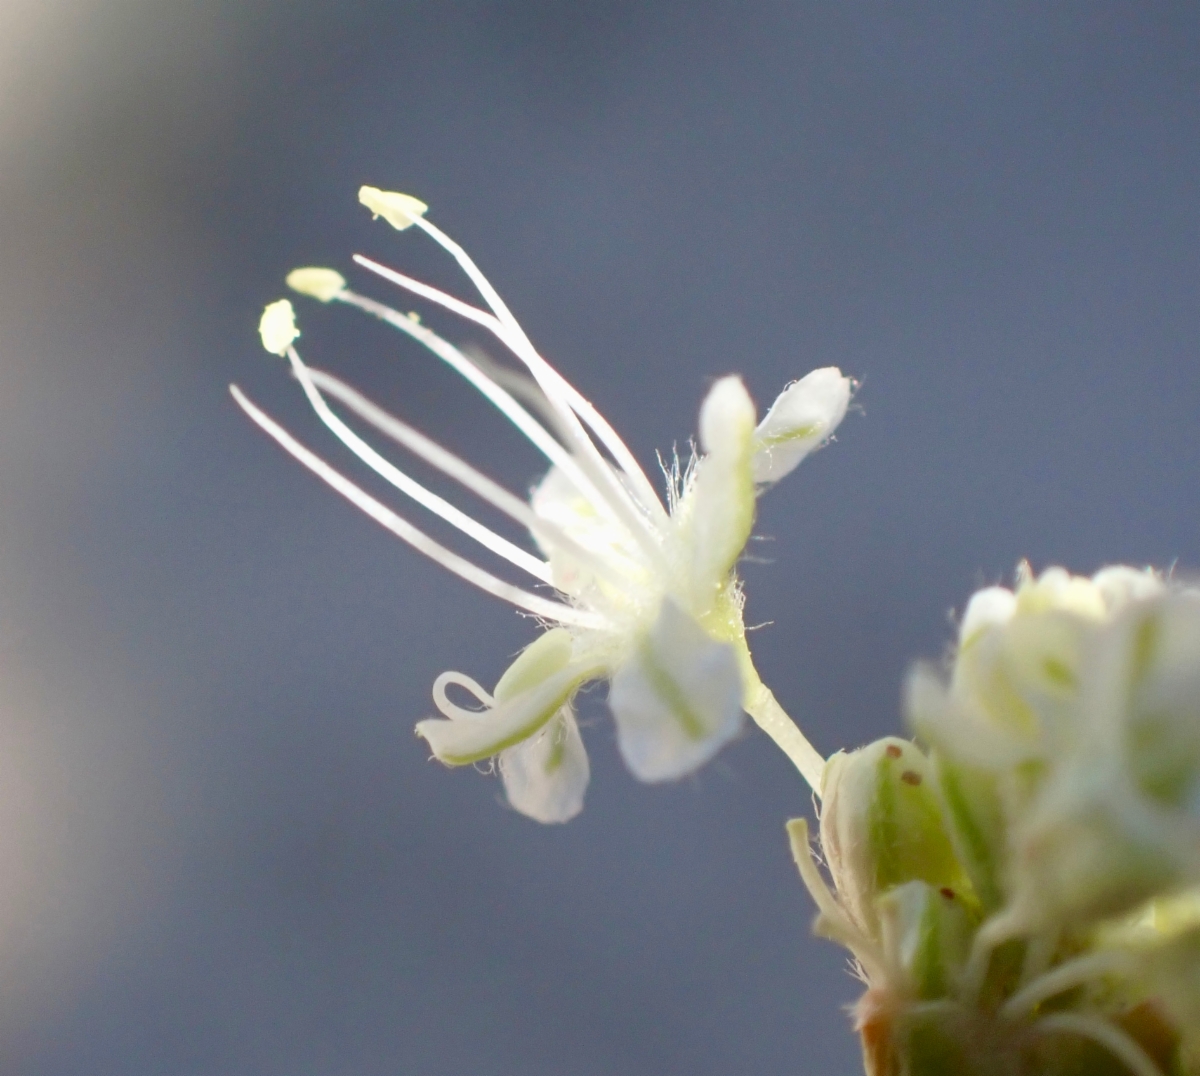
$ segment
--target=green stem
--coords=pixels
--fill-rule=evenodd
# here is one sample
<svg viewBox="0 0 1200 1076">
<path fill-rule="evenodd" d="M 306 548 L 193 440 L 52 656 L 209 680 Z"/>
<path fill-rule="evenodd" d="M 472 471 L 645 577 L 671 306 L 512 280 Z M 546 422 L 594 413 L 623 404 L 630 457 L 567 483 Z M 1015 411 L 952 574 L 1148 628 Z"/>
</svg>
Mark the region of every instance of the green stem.
<svg viewBox="0 0 1200 1076">
<path fill-rule="evenodd" d="M 778 702 L 772 692 L 764 685 L 751 664 L 749 670 L 753 677 L 746 689 L 744 705 L 745 710 L 793 763 L 818 797 L 821 795 L 821 785 L 825 761 Z"/>
</svg>

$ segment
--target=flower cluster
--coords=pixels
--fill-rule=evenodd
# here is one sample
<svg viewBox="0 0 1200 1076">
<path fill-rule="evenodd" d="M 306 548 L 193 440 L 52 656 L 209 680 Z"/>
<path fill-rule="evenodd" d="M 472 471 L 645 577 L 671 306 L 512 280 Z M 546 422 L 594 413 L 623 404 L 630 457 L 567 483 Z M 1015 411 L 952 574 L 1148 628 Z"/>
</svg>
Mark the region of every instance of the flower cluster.
<svg viewBox="0 0 1200 1076">
<path fill-rule="evenodd" d="M 411 315 L 352 291 L 340 273 L 324 268 L 297 269 L 287 277 L 291 289 L 319 301 L 347 303 L 387 322 L 446 362 L 502 412 L 544 455 L 550 468 L 527 500 L 512 493 L 332 375 L 305 365 L 294 345 L 299 333 L 289 300 L 274 301 L 264 312 L 259 329 L 265 350 L 284 357 L 319 418 L 356 457 L 399 490 L 553 594 L 517 587 L 435 541 L 306 448 L 233 386 L 234 397 L 252 419 L 297 459 L 381 524 L 451 571 L 537 617 L 545 630 L 509 667 L 491 693 L 464 673 L 446 672 L 436 680 L 433 695 L 442 717 L 423 720 L 415 728 L 439 760 L 454 767 L 496 758 L 509 802 L 520 812 L 544 822 L 566 821 L 580 811 L 589 777 L 588 761 L 572 707 L 574 694 L 588 682 L 607 681 L 621 755 L 634 775 L 644 781 L 667 781 L 695 771 L 740 731 L 743 710 L 755 717 L 815 783 L 823 763 L 758 678 L 747 648 L 736 565 L 753 527 L 756 497 L 829 439 L 847 411 L 854 384 L 834 368 L 818 369 L 786 387 L 762 420 L 739 378 L 716 380 L 700 408 L 698 449 L 689 467 L 672 475 L 665 503 L 607 420 L 537 352 L 500 297 L 462 248 L 426 219 L 426 206 L 410 196 L 363 187 L 359 201 L 401 231 L 416 226 L 454 257 L 485 301 L 479 308 L 359 256 L 358 265 L 490 332 L 520 364 L 520 370 L 501 366 L 447 341 Z M 506 539 L 414 480 L 356 432 L 334 406 L 431 464 L 528 530 L 537 553 Z M 471 708 L 452 701 L 451 689 L 472 696 Z"/>
<path fill-rule="evenodd" d="M 817 930 L 848 945 L 869 988 L 857 1012 L 869 1073 L 1053 1074 L 1067 1076 L 1122 1070 L 1142 1075 L 1200 1073 L 1200 594 L 1143 569 L 1109 567 L 1088 580 L 1052 567 L 1036 577 L 1022 565 L 1014 591 L 994 586 L 976 593 L 965 610 L 951 668 L 918 667 L 909 679 L 906 709 L 919 744 L 890 738 L 829 760 L 824 774 L 820 842 L 834 887 L 831 893 L 811 857 L 804 822 L 791 823 L 792 845 L 804 879 L 820 906 Z"/>
</svg>

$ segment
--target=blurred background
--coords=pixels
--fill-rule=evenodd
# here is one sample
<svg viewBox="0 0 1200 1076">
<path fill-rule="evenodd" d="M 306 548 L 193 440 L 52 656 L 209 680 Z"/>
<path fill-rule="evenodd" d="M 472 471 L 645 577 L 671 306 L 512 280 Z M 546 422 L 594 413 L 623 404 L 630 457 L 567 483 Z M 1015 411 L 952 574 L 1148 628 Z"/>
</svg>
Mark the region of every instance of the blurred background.
<svg viewBox="0 0 1200 1076">
<path fill-rule="evenodd" d="M 354 198 L 361 182 L 416 193 L 491 276 L 540 348 L 606 413 L 644 461 L 687 440 L 711 378 L 739 371 L 762 406 L 809 368 L 837 363 L 864 384 L 838 439 L 764 499 L 747 583 L 756 657 L 766 680 L 825 753 L 901 729 L 899 686 L 912 659 L 939 656 L 972 589 L 1009 578 L 1019 557 L 1089 572 L 1109 562 L 1199 567 L 1200 389 L 1200 12 L 1193 3 L 801 3 L 796 0 L 412 0 L 2 0 L 0 21 L 0 1072 L 31 1075 L 644 1076 L 858 1072 L 857 1048 L 840 1008 L 856 994 L 839 950 L 808 938 L 812 909 L 789 861 L 782 821 L 811 807 L 801 780 L 755 730 L 690 782 L 641 787 L 620 766 L 601 690 L 582 702 L 594 775 L 586 813 L 567 827 L 541 828 L 500 805 L 496 780 L 432 764 L 411 731 L 439 671 L 459 668 L 490 684 L 533 632 L 527 620 L 424 562 L 303 472 L 245 421 L 226 394 L 233 379 L 313 445 L 345 464 L 303 409 L 296 386 L 256 343 L 257 315 L 295 264 L 348 265 L 356 250 L 469 294 L 431 244 L 372 222 Z M 520 491 L 539 475 L 537 458 L 451 374 L 366 318 L 303 307 L 304 355 L 340 373 Z M 465 327 L 434 319 L 456 341 L 474 339 Z"/>
</svg>

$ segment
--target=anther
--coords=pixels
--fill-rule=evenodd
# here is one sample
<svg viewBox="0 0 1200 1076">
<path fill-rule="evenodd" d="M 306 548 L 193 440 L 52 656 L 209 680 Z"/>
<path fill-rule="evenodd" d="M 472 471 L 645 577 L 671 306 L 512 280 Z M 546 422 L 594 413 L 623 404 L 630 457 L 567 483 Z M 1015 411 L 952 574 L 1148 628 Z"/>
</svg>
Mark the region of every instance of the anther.
<svg viewBox="0 0 1200 1076">
<path fill-rule="evenodd" d="M 263 347 L 270 353 L 284 357 L 293 343 L 301 335 L 295 323 L 295 312 L 289 300 L 281 299 L 270 304 L 264 309 L 259 326 L 259 332 Z"/>
<path fill-rule="evenodd" d="M 346 288 L 346 282 L 342 275 L 334 270 L 321 267 L 303 267 L 291 271 L 286 278 L 287 286 L 295 292 L 314 298 L 324 303 L 328 303 L 342 294 Z"/>
<path fill-rule="evenodd" d="M 428 206 L 414 197 L 397 192 L 385 191 L 369 186 L 362 186 L 358 195 L 360 203 L 370 210 L 376 218 L 383 217 L 395 228 L 402 231 L 410 227 L 427 212 Z"/>
</svg>

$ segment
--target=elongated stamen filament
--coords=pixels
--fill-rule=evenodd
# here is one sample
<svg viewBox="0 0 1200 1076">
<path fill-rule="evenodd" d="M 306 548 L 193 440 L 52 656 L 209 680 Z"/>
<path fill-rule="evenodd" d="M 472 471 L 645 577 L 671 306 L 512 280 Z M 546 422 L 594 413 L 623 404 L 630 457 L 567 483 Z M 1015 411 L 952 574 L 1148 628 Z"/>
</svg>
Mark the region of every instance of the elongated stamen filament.
<svg viewBox="0 0 1200 1076">
<path fill-rule="evenodd" d="M 494 315 L 464 302 L 448 294 L 360 255 L 354 255 L 355 262 L 386 280 L 449 310 L 491 332 L 524 362 L 555 414 L 568 445 L 579 451 L 568 455 L 576 470 L 586 475 L 586 487 L 579 487 L 593 503 L 607 510 L 636 535 L 644 530 L 646 524 L 636 512 L 631 513 L 628 492 L 617 483 L 611 469 L 600 459 L 601 467 L 597 468 L 594 456 L 599 459 L 595 446 L 582 430 L 576 416 L 558 395 L 557 385 L 548 386 L 549 378 L 522 354 L 521 348 L 533 349 L 522 333 L 515 334 Z M 420 332 L 410 331 L 409 326 L 435 337 L 432 331 L 380 303 L 373 311 L 365 304 L 373 302 L 348 290 L 336 297 L 375 314 L 425 343 Z M 651 539 L 648 551 L 657 556 L 657 543 Z M 469 363 L 470 359 L 457 349 L 453 349 L 462 360 Z M 608 495 L 601 491 L 600 486 L 609 487 Z M 385 318 L 382 311 L 387 311 L 393 316 Z M 537 356 L 539 362 L 548 369 L 548 365 Z"/>
<path fill-rule="evenodd" d="M 586 499 L 607 509 L 607 504 L 594 484 L 567 450 L 507 391 L 482 372 L 463 352 L 431 330 L 384 304 L 350 291 L 345 291 L 336 298 L 375 316 L 422 344 L 469 382 L 512 423 L 556 467 L 561 470 Z"/>
<path fill-rule="evenodd" d="M 607 621 L 601 616 L 544 598 L 507 583 L 443 546 L 372 497 L 296 440 L 292 435 L 249 400 L 236 385 L 230 385 L 231 394 L 249 418 L 299 462 L 375 521 L 441 566 L 482 590 L 532 614 L 558 623 L 592 629 L 606 629 Z"/>
<path fill-rule="evenodd" d="M 583 429 L 576 414 L 562 397 L 559 382 L 563 380 L 536 351 L 510 314 L 511 326 L 498 318 L 440 291 L 356 254 L 353 259 L 359 264 L 395 284 L 422 296 L 488 329 L 524 363 L 545 394 L 570 435 L 569 443 L 577 452 L 573 457 L 587 476 L 596 493 L 593 503 L 616 514 L 621 523 L 658 569 L 665 570 L 665 562 L 657 534 L 648 522 L 643 508 L 600 454 L 594 443 Z M 471 262 L 474 282 L 482 281 L 492 295 L 494 291 Z M 350 293 L 344 293 L 339 298 L 348 299 Z"/>
<path fill-rule="evenodd" d="M 598 410 L 554 368 L 548 366 L 551 375 L 556 381 L 571 407 L 593 431 L 613 456 L 621 470 L 631 481 L 639 504 L 661 522 L 667 518 L 667 513 L 658 494 L 631 452 L 613 428 Z"/>
<path fill-rule="evenodd" d="M 537 366 L 562 394 L 567 405 L 585 420 L 612 454 L 619 467 L 634 484 L 639 502 L 645 501 L 642 507 L 650 512 L 656 509 L 659 516 L 665 516 L 661 501 L 637 461 L 614 429 L 576 389 L 541 357 L 501 297 L 464 248 L 426 218 L 422 217 L 413 222 L 453 257 L 476 287 L 487 304 L 497 317 L 524 345 L 524 349 L 512 348 L 531 367 L 531 372 L 540 383 Z"/>
<path fill-rule="evenodd" d="M 306 366 L 310 379 L 324 393 L 336 399 L 357 416 L 460 483 L 483 500 L 525 526 L 535 535 L 568 554 L 574 561 L 617 588 L 627 587 L 628 580 L 569 536 L 561 527 L 537 515 L 528 504 L 437 443 L 375 404 L 359 392 L 326 371 Z"/>
<path fill-rule="evenodd" d="M 545 583 L 552 584 L 552 574 L 548 565 L 480 523 L 416 481 L 383 457 L 352 430 L 333 412 L 315 384 L 295 348 L 289 348 L 288 355 L 293 371 L 318 417 L 344 445 L 369 467 L 403 493 L 493 552 Z"/>
<path fill-rule="evenodd" d="M 547 398 L 538 384 L 526 370 L 516 370 L 494 359 L 482 348 L 466 344 L 461 350 L 485 375 L 510 393 L 535 415 L 558 438 L 565 441 L 569 435 L 565 433 L 557 411 Z"/>
<path fill-rule="evenodd" d="M 513 519 L 532 529 L 538 521 L 528 504 L 463 460 L 417 430 L 377 405 L 357 390 L 326 371 L 307 366 L 308 376 L 321 392 L 335 399 L 353 413 L 419 457 L 457 481 L 488 503 Z"/>
</svg>

